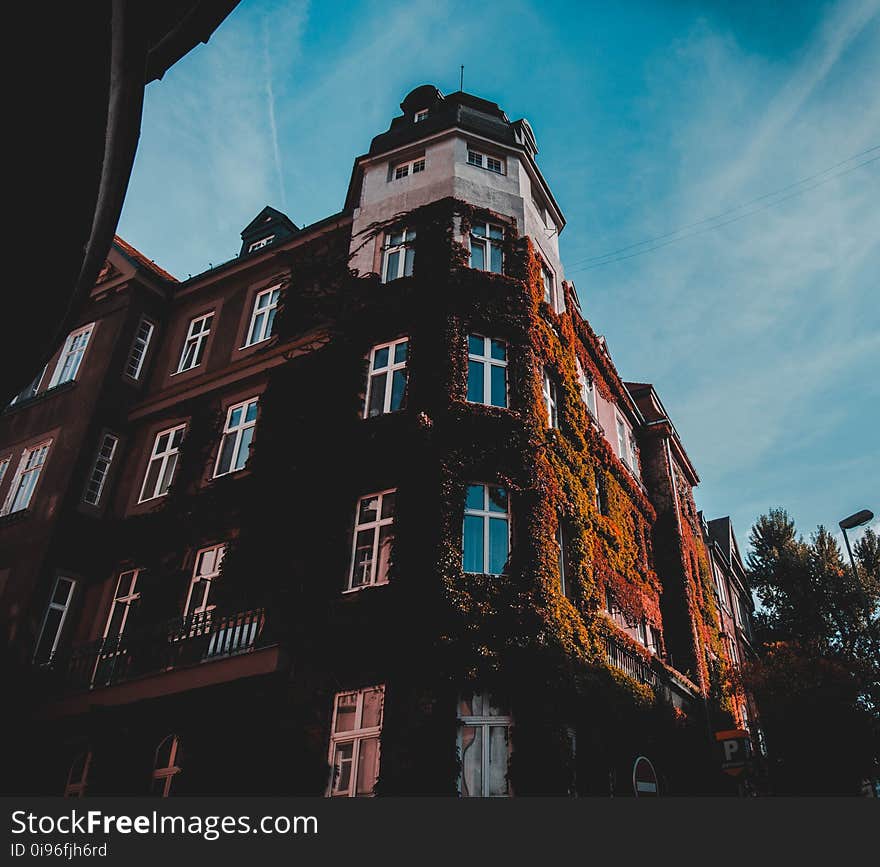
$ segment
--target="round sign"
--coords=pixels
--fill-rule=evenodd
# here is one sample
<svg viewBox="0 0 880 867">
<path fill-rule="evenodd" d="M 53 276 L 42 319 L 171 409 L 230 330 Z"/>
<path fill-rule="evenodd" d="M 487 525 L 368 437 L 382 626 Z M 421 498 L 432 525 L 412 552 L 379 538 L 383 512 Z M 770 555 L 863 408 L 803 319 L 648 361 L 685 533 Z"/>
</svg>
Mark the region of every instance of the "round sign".
<svg viewBox="0 0 880 867">
<path fill-rule="evenodd" d="M 655 797 L 659 795 L 659 785 L 657 776 L 653 766 L 649 759 L 643 756 L 639 756 L 635 761 L 633 769 L 633 786 L 634 792 L 637 797 Z"/>
</svg>

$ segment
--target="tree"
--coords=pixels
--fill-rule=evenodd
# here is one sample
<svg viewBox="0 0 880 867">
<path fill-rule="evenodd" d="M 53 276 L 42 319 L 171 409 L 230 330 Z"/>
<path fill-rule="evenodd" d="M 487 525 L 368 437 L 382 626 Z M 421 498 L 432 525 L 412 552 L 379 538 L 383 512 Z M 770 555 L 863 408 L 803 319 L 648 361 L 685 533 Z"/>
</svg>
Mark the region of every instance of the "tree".
<svg viewBox="0 0 880 867">
<path fill-rule="evenodd" d="M 745 669 L 744 678 L 756 697 L 771 753 L 771 783 L 778 793 L 858 793 L 861 779 L 878 774 L 878 734 L 880 727 L 880 548 L 876 534 L 869 529 L 855 547 L 857 575 L 846 564 L 834 537 L 821 525 L 807 543 L 798 536 L 794 523 L 784 509 L 774 509 L 759 518 L 749 535 L 752 549 L 747 559 L 750 581 L 762 607 L 755 619 L 760 659 Z"/>
</svg>

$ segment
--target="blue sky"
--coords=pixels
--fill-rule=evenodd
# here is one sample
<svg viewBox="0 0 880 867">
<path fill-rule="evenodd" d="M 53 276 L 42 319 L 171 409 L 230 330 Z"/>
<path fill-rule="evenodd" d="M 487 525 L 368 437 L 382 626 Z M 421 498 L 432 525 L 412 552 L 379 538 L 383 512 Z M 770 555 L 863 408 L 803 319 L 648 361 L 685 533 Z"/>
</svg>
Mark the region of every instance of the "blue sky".
<svg viewBox="0 0 880 867">
<path fill-rule="evenodd" d="M 731 514 L 742 544 L 755 517 L 775 504 L 787 507 L 804 533 L 865 507 L 880 510 L 880 159 L 880 0 L 806 2 L 507 2 L 503 6 L 433 0 L 321 3 L 244 0 L 212 37 L 147 88 L 141 140 L 119 234 L 182 279 L 237 254 L 240 230 L 269 202 L 303 226 L 341 209 L 353 160 L 389 122 L 405 93 L 421 83 L 433 83 L 446 93 L 458 89 L 459 64 L 465 64 L 465 90 L 498 102 L 511 118 L 528 117 L 539 141 L 538 161 L 568 219 L 559 241 L 568 277 L 576 282 L 586 316 L 607 341 L 623 378 L 654 382 L 702 478 L 696 498 L 709 517 Z"/>
</svg>

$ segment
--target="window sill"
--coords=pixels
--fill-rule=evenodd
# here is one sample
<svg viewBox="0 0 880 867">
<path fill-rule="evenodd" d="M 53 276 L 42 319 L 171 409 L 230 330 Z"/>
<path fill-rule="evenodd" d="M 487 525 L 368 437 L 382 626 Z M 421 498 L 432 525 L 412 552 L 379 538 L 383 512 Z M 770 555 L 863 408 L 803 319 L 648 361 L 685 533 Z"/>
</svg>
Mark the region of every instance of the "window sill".
<svg viewBox="0 0 880 867">
<path fill-rule="evenodd" d="M 350 588 L 343 590 L 341 595 L 346 596 L 351 596 L 354 594 L 367 590 L 375 589 L 388 586 L 389 581 L 382 582 L 362 585 L 358 587 Z"/>
<path fill-rule="evenodd" d="M 78 384 L 75 379 L 61 383 L 36 394 L 33 396 L 24 400 L 18 401 L 4 408 L 3 414 L 11 414 L 22 408 L 28 407 L 61 393 L 71 390 Z"/>
</svg>

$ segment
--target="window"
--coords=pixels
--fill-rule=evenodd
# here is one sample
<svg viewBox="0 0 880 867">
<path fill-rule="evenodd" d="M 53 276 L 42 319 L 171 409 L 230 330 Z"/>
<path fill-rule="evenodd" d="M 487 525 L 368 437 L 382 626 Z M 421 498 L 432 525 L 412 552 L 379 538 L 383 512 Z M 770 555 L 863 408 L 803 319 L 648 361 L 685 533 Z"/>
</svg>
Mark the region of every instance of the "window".
<svg viewBox="0 0 880 867">
<path fill-rule="evenodd" d="M 545 369 L 543 372 L 543 394 L 547 412 L 547 424 L 549 428 L 558 428 L 558 404 L 556 383 L 551 377 Z"/>
<path fill-rule="evenodd" d="M 245 346 L 250 346 L 265 340 L 271 337 L 279 300 L 280 286 L 274 286 L 258 293 L 255 298 L 253 311 Z"/>
<path fill-rule="evenodd" d="M 508 494 L 505 488 L 495 485 L 471 484 L 467 486 L 463 528 L 463 570 L 470 573 L 503 574 L 508 560 L 510 544 L 510 520 Z"/>
<path fill-rule="evenodd" d="M 747 636 L 750 637 L 750 614 L 746 603 L 742 596 L 737 593 L 737 603 L 738 621 L 740 626 Z"/>
<path fill-rule="evenodd" d="M 177 463 L 179 450 L 185 430 L 185 425 L 180 425 L 174 428 L 159 432 L 156 437 L 141 492 L 139 502 L 143 502 L 166 494 L 171 484 Z"/>
<path fill-rule="evenodd" d="M 507 385 L 507 344 L 503 341 L 476 335 L 468 335 L 468 368 L 467 401 L 498 407 L 508 407 Z"/>
<path fill-rule="evenodd" d="M 503 230 L 501 226 L 485 223 L 479 223 L 472 226 L 470 240 L 470 267 L 481 270 L 485 270 L 496 273 L 502 273 L 503 267 Z"/>
<path fill-rule="evenodd" d="M 406 365 L 408 353 L 408 338 L 404 337 L 389 343 L 381 344 L 372 348 L 370 355 L 366 398 L 364 408 L 364 419 L 396 411 L 403 408 L 407 382 L 407 374 Z"/>
<path fill-rule="evenodd" d="M 74 759 L 70 767 L 64 791 L 64 797 L 69 798 L 82 798 L 86 794 L 88 775 L 92 758 L 91 751 L 85 751 L 78 754 Z"/>
<path fill-rule="evenodd" d="M 123 634 L 140 602 L 140 593 L 137 588 L 137 581 L 140 571 L 135 569 L 120 573 L 105 627 L 102 647 L 93 673 L 92 686 L 107 685 L 113 681 L 116 670 L 124 665 L 128 658 L 121 644 Z"/>
<path fill-rule="evenodd" d="M 728 650 L 731 663 L 735 666 L 739 666 L 740 662 L 737 644 L 734 637 L 730 636 L 728 639 Z"/>
<path fill-rule="evenodd" d="M 152 776 L 151 795 L 166 798 L 170 796 L 175 778 L 181 773 L 182 750 L 180 740 L 177 735 L 172 734 L 163 739 L 156 751 Z"/>
<path fill-rule="evenodd" d="M 394 518 L 396 490 L 388 490 L 375 494 L 371 494 L 361 498 L 357 505 L 353 538 L 353 549 L 347 589 L 352 590 L 367 586 L 387 583 L 389 579 L 390 556 L 394 535 Z"/>
<path fill-rule="evenodd" d="M 618 454 L 620 458 L 625 464 L 630 465 L 630 460 L 628 449 L 628 433 L 626 425 L 621 416 L 619 414 L 616 419 Z"/>
<path fill-rule="evenodd" d="M 427 119 L 429 115 L 429 109 L 424 109 L 416 112 L 414 116 L 414 122 L 417 123 L 421 122 Z"/>
<path fill-rule="evenodd" d="M 23 390 L 13 397 L 8 405 L 11 406 L 16 403 L 25 401 L 34 397 L 37 393 L 48 366 L 47 364 L 28 385 Z"/>
<path fill-rule="evenodd" d="M 638 480 L 640 477 L 640 473 L 638 455 L 638 450 L 635 438 L 631 433 L 629 439 L 629 465 L 634 475 Z"/>
<path fill-rule="evenodd" d="M 200 550 L 196 554 L 191 581 L 183 613 L 184 618 L 204 618 L 215 607 L 209 600 L 213 582 L 219 578 L 222 564 L 226 549 L 224 544 L 220 544 Z"/>
<path fill-rule="evenodd" d="M 413 272 L 414 250 L 412 243 L 416 237 L 416 230 L 402 229 L 398 231 L 386 233 L 383 251 L 383 257 L 382 282 L 388 282 L 401 277 L 411 276 Z"/>
<path fill-rule="evenodd" d="M 50 663 L 59 643 L 66 618 L 72 598 L 75 584 L 75 580 L 65 577 L 57 576 L 41 626 L 34 656 L 34 663 L 38 665 L 45 665 Z"/>
<path fill-rule="evenodd" d="M 487 169 L 496 173 L 504 174 L 504 160 L 499 158 L 490 156 L 474 151 L 468 148 L 468 164 L 478 167 Z"/>
<path fill-rule="evenodd" d="M 84 494 L 84 502 L 98 506 L 103 490 L 118 444 L 118 438 L 111 434 L 105 434 L 101 442 Z"/>
<path fill-rule="evenodd" d="M 190 323 L 182 351 L 177 373 L 196 368 L 200 363 L 204 354 L 204 350 L 211 328 L 214 314 L 213 312 L 194 318 Z"/>
<path fill-rule="evenodd" d="M 508 769 L 511 747 L 510 731 L 512 719 L 505 709 L 493 705 L 489 696 L 485 694 L 475 694 L 459 700 L 458 713 L 459 732 L 458 741 L 461 764 L 459 790 L 462 797 L 509 797 Z"/>
<path fill-rule="evenodd" d="M 5 458 L 0 461 L 0 484 L 2 484 L 3 479 L 10 463 L 10 458 Z"/>
<path fill-rule="evenodd" d="M 270 244 L 274 240 L 275 236 L 274 234 L 251 243 L 248 248 L 248 252 L 254 252 L 263 248 Z"/>
<path fill-rule="evenodd" d="M 253 436 L 256 423 L 258 398 L 253 399 L 229 407 L 214 473 L 215 478 L 244 468 L 249 456 Z"/>
<path fill-rule="evenodd" d="M 63 347 L 49 386 L 50 388 L 75 379 L 95 323 L 92 323 L 72 332 L 67 338 Z"/>
<path fill-rule="evenodd" d="M 650 625 L 648 627 L 648 648 L 652 654 L 657 655 L 660 651 L 660 632 L 654 627 Z"/>
<path fill-rule="evenodd" d="M 543 299 L 555 312 L 556 308 L 555 303 L 555 281 L 554 274 L 546 264 L 541 262 L 541 279 L 543 291 Z"/>
<path fill-rule="evenodd" d="M 380 740 L 384 699 L 384 684 L 355 691 L 339 693 L 335 696 L 331 731 L 329 756 L 331 768 L 331 778 L 327 795 L 333 797 L 371 796 L 378 776 Z"/>
<path fill-rule="evenodd" d="M 558 515 L 558 521 L 555 536 L 555 541 L 558 549 L 557 556 L 559 580 L 559 587 L 561 594 L 571 599 L 570 589 L 568 583 L 567 568 L 566 537 L 562 517 Z"/>
<path fill-rule="evenodd" d="M 24 450 L 15 475 L 12 480 L 6 501 L 0 514 L 7 514 L 23 510 L 29 507 L 43 467 L 46 460 L 51 441 Z"/>
<path fill-rule="evenodd" d="M 581 396 L 589 412 L 595 420 L 597 413 L 595 383 L 592 377 L 587 377 L 578 358 L 576 357 L 576 365 L 578 382 Z"/>
<path fill-rule="evenodd" d="M 151 322 L 142 319 L 139 324 L 137 332 L 126 364 L 125 373 L 134 380 L 138 380 L 142 371 L 144 361 L 154 330 L 154 326 Z"/>
<path fill-rule="evenodd" d="M 597 472 L 595 477 L 594 488 L 594 500 L 597 510 L 603 515 L 607 514 L 607 503 L 604 483 Z"/>
<path fill-rule="evenodd" d="M 724 579 L 722 574 L 717 565 L 713 559 L 713 568 L 716 592 L 720 603 L 725 607 L 728 605 L 728 601 Z"/>
<path fill-rule="evenodd" d="M 425 170 L 426 166 L 426 160 L 424 156 L 419 158 L 395 165 L 392 174 L 392 180 L 401 179 L 409 175 L 419 173 Z"/>
<path fill-rule="evenodd" d="M 637 622 L 637 632 L 638 640 L 643 646 L 647 646 L 648 642 L 648 638 L 647 625 L 644 617 L 640 617 Z"/>
</svg>

